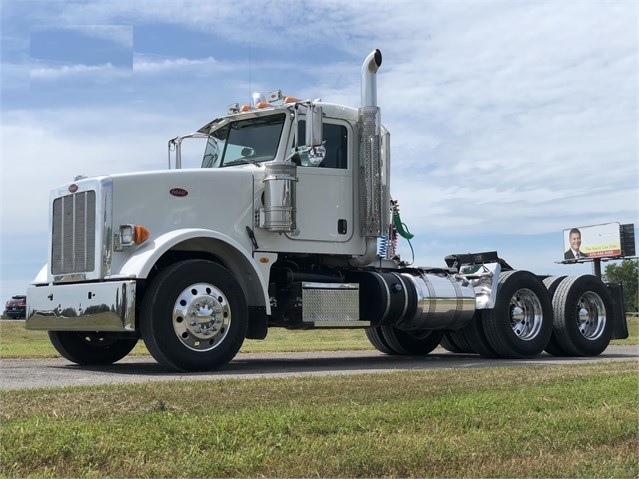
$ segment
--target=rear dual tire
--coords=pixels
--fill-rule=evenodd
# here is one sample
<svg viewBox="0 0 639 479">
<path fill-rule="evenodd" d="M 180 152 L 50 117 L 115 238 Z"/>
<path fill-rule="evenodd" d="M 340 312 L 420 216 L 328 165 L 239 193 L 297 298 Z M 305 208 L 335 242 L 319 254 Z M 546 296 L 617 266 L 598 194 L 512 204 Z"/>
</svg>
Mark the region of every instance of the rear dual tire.
<svg viewBox="0 0 639 479">
<path fill-rule="evenodd" d="M 593 275 L 549 277 L 540 282 L 536 276 L 526 271 L 509 271 L 501 274 L 495 306 L 492 310 L 483 310 L 471 320 L 470 324 L 459 332 L 453 333 L 465 338 L 475 352 L 485 357 L 520 358 L 531 358 L 544 351 L 556 356 L 597 356 L 607 348 L 612 337 L 612 302 L 609 291 L 603 282 Z"/>
<path fill-rule="evenodd" d="M 381 352 L 391 355 L 426 355 L 433 351 L 439 344 L 443 336 L 443 331 L 432 330 L 416 331 L 406 331 L 398 329 L 392 326 L 369 327 L 365 332 L 372 345 Z"/>
<path fill-rule="evenodd" d="M 498 286 L 497 297 L 494 308 L 489 310 L 482 310 L 481 315 L 482 325 L 487 339 L 491 347 L 500 358 L 531 358 L 540 354 L 549 342 L 552 332 L 553 321 L 552 307 L 548 291 L 540 279 L 535 275 L 527 271 L 509 271 L 500 274 Z"/>
<path fill-rule="evenodd" d="M 612 337 L 612 302 L 609 291 L 603 282 L 593 275 L 568 276 L 557 286 L 552 300 L 553 314 L 553 337 L 559 350 L 557 355 L 574 356 L 595 356 L 600 354 L 607 348 Z"/>
<path fill-rule="evenodd" d="M 551 276 L 544 279 L 543 282 L 544 285 L 547 289 L 552 302 L 553 297 L 554 299 L 554 294 L 557 288 L 566 277 L 567 276 Z M 545 349 L 546 353 L 556 356 L 561 356 L 566 355 L 556 338 L 553 326 L 553 332 L 549 341 Z"/>
<path fill-rule="evenodd" d="M 446 331 L 443 336 L 440 345 L 445 349 L 453 353 L 467 354 L 475 352 L 464 337 L 460 331 Z"/>
</svg>

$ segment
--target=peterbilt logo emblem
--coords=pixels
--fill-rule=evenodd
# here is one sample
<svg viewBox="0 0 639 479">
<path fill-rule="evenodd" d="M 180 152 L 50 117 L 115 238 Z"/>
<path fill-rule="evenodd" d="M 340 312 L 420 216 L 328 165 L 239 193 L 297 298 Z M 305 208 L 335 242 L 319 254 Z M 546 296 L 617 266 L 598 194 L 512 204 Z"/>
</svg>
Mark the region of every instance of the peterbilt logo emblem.
<svg viewBox="0 0 639 479">
<path fill-rule="evenodd" d="M 172 196 L 180 197 L 184 197 L 188 195 L 188 191 L 182 188 L 173 188 L 169 191 Z"/>
<path fill-rule="evenodd" d="M 79 187 L 75 184 L 71 184 L 68 188 L 68 190 L 70 193 L 74 193 L 77 192 L 78 188 Z"/>
</svg>

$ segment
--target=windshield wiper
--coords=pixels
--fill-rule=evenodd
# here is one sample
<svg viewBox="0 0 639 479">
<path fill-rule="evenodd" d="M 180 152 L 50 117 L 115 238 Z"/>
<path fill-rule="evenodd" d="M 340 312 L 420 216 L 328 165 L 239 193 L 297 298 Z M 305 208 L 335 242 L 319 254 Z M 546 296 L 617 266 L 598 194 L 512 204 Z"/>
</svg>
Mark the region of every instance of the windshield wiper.
<svg viewBox="0 0 639 479">
<path fill-rule="evenodd" d="M 232 161 L 224 164 L 224 167 L 228 166 L 232 166 L 244 163 L 247 164 L 252 164 L 259 167 L 262 165 L 258 162 L 247 158 L 239 158 L 237 159 Z"/>
</svg>

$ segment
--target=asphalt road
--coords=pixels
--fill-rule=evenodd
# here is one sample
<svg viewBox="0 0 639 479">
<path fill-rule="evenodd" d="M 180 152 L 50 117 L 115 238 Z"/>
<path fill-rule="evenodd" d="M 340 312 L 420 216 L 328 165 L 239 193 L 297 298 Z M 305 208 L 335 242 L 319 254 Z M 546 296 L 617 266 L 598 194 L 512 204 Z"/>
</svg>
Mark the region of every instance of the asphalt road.
<svg viewBox="0 0 639 479">
<path fill-rule="evenodd" d="M 548 366 L 575 363 L 628 360 L 639 361 L 639 346 L 610 346 L 601 356 L 590 358 L 558 358 L 544 354 L 537 358 L 529 360 L 504 360 L 484 359 L 476 355 L 452 354 L 439 348 L 426 357 L 404 356 L 390 356 L 374 351 L 351 351 L 300 353 L 262 353 L 240 354 L 222 371 L 199 373 L 177 373 L 163 369 L 150 357 L 136 357 L 126 358 L 113 365 L 100 367 L 81 367 L 62 359 L 4 359 L 0 360 L 0 390 L 9 390 L 73 386 L 148 382 L 146 381 L 244 379 L 274 377 L 291 377 L 316 375 L 374 373 L 403 370 L 429 370 L 447 368 L 466 368 L 543 365 Z"/>
</svg>

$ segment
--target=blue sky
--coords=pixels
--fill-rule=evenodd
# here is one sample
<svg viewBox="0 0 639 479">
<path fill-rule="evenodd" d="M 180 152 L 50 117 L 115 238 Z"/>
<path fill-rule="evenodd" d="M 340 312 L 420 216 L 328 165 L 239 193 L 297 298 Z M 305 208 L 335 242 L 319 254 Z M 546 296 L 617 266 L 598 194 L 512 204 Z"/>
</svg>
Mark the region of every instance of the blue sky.
<svg viewBox="0 0 639 479">
<path fill-rule="evenodd" d="M 58 1 L 4 0 L 1 5 L 2 154 L 1 177 L 0 300 L 24 291 L 47 259 L 48 191 L 80 174 L 93 175 L 166 168 L 168 139 L 194 130 L 225 112 L 228 104 L 247 101 L 252 90 L 267 92 L 278 88 L 299 98 L 317 98 L 358 107 L 360 99 L 360 65 L 367 53 L 378 47 L 384 55 L 378 78 L 378 97 L 384 125 L 392 132 L 392 196 L 400 202 L 402 218 L 414 235 L 415 264 L 441 267 L 447 253 L 496 250 L 514 267 L 545 274 L 591 273 L 591 265 L 561 265 L 564 228 L 614 222 L 638 224 L 638 7 L 635 1 L 479 1 L 470 2 L 388 1 L 378 2 L 271 0 L 166 1 L 162 0 Z M 403 258 L 410 259 L 408 244 L 400 243 Z"/>
</svg>

